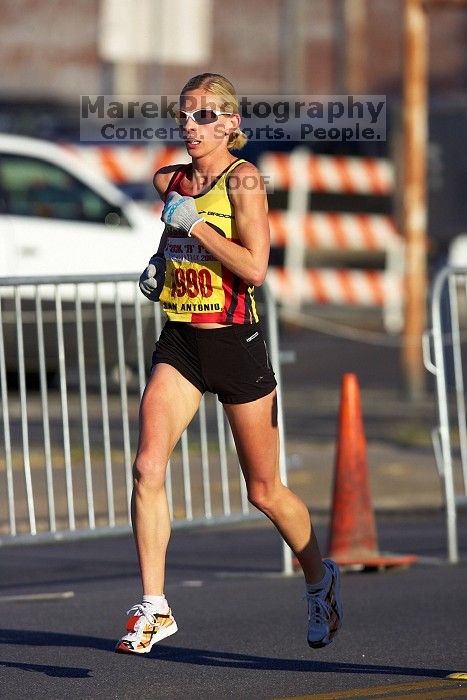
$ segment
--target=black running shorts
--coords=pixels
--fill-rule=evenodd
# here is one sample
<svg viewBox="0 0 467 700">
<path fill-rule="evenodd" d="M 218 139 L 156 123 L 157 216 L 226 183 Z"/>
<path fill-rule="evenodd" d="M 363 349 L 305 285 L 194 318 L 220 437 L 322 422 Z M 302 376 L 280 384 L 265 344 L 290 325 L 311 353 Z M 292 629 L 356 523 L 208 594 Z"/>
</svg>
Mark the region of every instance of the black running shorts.
<svg viewBox="0 0 467 700">
<path fill-rule="evenodd" d="M 259 323 L 244 325 L 236 324 L 219 328 L 205 329 L 194 327 L 185 322 L 176 322 L 168 320 L 164 326 L 152 357 L 152 365 L 166 363 L 174 367 L 202 393 L 207 391 L 217 394 L 221 403 L 236 404 L 251 402 L 271 393 L 276 386 L 276 382 L 261 328 Z"/>
</svg>

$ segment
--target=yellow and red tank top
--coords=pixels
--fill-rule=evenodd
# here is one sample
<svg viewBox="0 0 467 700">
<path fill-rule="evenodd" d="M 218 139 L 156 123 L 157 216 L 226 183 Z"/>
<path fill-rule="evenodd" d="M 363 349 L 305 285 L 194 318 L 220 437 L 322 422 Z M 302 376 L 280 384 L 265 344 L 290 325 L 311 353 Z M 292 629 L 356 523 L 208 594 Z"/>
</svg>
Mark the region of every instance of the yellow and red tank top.
<svg viewBox="0 0 467 700">
<path fill-rule="evenodd" d="M 254 287 L 247 284 L 219 261 L 194 237 L 188 237 L 185 233 L 166 225 L 165 232 L 167 238 L 164 254 L 166 265 L 164 286 L 160 296 L 160 302 L 169 319 L 176 321 L 202 323 L 249 324 L 259 321 L 254 298 Z M 198 213 L 220 235 L 241 245 L 236 226 L 233 207 L 228 195 L 227 181 L 230 174 L 244 159 L 237 159 L 217 177 L 208 190 L 194 197 Z M 171 190 L 187 196 L 180 184 L 184 175 L 191 171 L 191 163 L 180 167 L 175 173 L 166 191 L 165 198 Z"/>
</svg>

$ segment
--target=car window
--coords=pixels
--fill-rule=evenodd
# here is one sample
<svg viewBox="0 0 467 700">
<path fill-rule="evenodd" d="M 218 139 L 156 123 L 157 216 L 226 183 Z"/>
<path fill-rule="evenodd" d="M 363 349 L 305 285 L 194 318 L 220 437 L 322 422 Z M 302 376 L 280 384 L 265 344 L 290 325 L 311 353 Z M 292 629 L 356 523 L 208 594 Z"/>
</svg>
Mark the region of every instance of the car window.
<svg viewBox="0 0 467 700">
<path fill-rule="evenodd" d="M 0 159 L 0 211 L 5 211 L 11 215 L 28 216 L 113 225 L 128 226 L 128 221 L 119 207 L 110 203 L 86 185 L 55 164 L 36 158 L 11 154 L 1 154 Z"/>
</svg>

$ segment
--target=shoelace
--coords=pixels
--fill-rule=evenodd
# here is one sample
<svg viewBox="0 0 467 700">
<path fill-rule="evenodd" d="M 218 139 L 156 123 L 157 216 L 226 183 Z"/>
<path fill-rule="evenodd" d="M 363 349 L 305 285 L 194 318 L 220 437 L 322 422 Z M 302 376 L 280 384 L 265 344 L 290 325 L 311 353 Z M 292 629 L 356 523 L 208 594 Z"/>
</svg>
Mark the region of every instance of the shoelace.
<svg viewBox="0 0 467 700">
<path fill-rule="evenodd" d="M 133 613 L 141 616 L 141 620 L 136 623 L 135 628 L 140 625 L 140 624 L 144 617 L 150 625 L 156 624 L 155 617 L 147 610 L 143 604 L 136 604 L 127 611 L 127 615 Z"/>
<path fill-rule="evenodd" d="M 327 621 L 329 617 L 329 612 L 328 607 L 325 601 L 318 595 L 308 595 L 308 608 L 310 621 L 313 617 L 315 622 Z"/>
</svg>

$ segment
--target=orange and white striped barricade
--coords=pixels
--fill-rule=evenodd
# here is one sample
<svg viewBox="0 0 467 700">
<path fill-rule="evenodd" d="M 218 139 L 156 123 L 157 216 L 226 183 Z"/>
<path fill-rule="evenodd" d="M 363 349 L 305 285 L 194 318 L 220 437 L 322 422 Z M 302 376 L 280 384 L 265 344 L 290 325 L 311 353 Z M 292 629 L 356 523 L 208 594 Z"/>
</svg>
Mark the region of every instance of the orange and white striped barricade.
<svg viewBox="0 0 467 700">
<path fill-rule="evenodd" d="M 132 183 L 150 183 L 155 172 L 160 168 L 178 162 L 187 162 L 188 157 L 185 149 L 174 146 L 128 145 L 87 145 L 63 144 L 64 148 L 74 154 L 117 185 Z"/>
<path fill-rule="evenodd" d="M 301 169 L 300 176 L 306 184 L 309 192 L 328 192 L 354 194 L 391 195 L 394 188 L 394 178 L 392 164 L 387 159 L 367 157 L 355 157 L 311 154 L 307 149 L 301 147 L 294 150 L 299 152 Z M 290 190 L 296 176 L 294 172 L 296 162 L 293 151 L 289 153 L 265 153 L 260 160 L 260 168 L 264 174 L 268 174 L 268 182 L 273 189 Z"/>
<path fill-rule="evenodd" d="M 372 270 L 318 268 L 311 268 L 295 271 L 292 275 L 284 268 L 277 268 L 271 267 L 268 272 L 268 280 L 275 297 L 286 306 L 306 303 L 317 304 L 353 305 L 368 307 L 375 306 L 383 306 L 399 303 L 402 292 L 402 278 L 398 276 L 391 279 L 384 271 Z"/>
<path fill-rule="evenodd" d="M 273 288 L 280 292 L 280 303 L 298 309 L 304 303 L 360 304 L 364 306 L 382 306 L 385 325 L 390 331 L 399 331 L 402 325 L 402 302 L 403 242 L 392 217 L 385 214 L 341 213 L 330 211 L 309 211 L 310 196 L 313 203 L 313 193 L 328 193 L 347 195 L 388 196 L 392 193 L 394 185 L 392 165 L 388 160 L 375 158 L 316 155 L 301 146 L 290 153 L 265 153 L 258 166 L 266 177 L 271 191 L 284 190 L 288 193 L 287 210 L 273 210 L 269 212 L 272 245 L 284 248 L 284 273 L 272 269 L 271 279 Z M 308 249 L 338 251 L 340 259 L 348 251 L 382 251 L 385 255 L 385 270 L 306 270 L 306 253 Z M 291 284 L 290 292 L 284 295 L 286 282 Z"/>
</svg>

